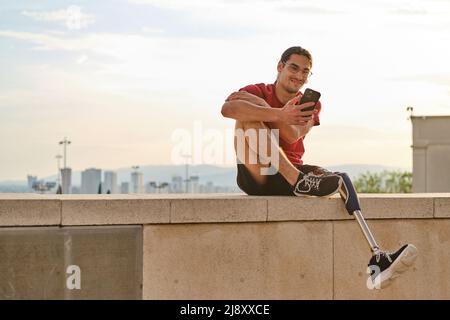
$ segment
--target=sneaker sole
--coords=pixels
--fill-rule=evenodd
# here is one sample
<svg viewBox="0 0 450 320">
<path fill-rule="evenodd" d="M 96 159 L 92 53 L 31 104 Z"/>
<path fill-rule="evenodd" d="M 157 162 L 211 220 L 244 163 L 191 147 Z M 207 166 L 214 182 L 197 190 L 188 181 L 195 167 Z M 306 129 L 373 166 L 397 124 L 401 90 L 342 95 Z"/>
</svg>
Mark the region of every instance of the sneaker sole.
<svg viewBox="0 0 450 320">
<path fill-rule="evenodd" d="M 373 289 L 382 289 L 388 287 L 393 281 L 396 278 L 402 273 L 409 269 L 414 263 L 417 257 L 418 253 L 417 248 L 413 245 L 409 244 L 403 251 L 391 266 L 386 270 L 385 270 L 376 277 L 374 283 L 372 282 L 370 276 L 367 280 L 367 287 L 372 290 Z"/>
</svg>

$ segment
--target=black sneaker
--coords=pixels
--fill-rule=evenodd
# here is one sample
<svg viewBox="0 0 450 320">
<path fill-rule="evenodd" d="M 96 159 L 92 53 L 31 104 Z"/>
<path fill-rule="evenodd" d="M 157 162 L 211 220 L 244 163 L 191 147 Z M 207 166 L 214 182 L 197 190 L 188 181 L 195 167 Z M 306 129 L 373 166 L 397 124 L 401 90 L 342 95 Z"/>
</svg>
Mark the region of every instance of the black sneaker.
<svg viewBox="0 0 450 320">
<path fill-rule="evenodd" d="M 297 196 L 330 196 L 338 191 L 341 185 L 342 181 L 341 177 L 335 174 L 330 174 L 332 173 L 316 170 L 318 171 L 312 171 L 306 174 L 300 172 L 296 185 L 294 187 L 293 193 Z"/>
<path fill-rule="evenodd" d="M 367 287 L 370 289 L 381 289 L 386 287 L 391 284 L 392 280 L 399 276 L 399 274 L 407 270 L 414 262 L 417 256 L 417 248 L 411 244 L 407 244 L 394 253 L 390 253 L 381 251 L 377 254 L 373 255 L 369 262 L 368 271 L 370 275 L 367 280 Z"/>
</svg>

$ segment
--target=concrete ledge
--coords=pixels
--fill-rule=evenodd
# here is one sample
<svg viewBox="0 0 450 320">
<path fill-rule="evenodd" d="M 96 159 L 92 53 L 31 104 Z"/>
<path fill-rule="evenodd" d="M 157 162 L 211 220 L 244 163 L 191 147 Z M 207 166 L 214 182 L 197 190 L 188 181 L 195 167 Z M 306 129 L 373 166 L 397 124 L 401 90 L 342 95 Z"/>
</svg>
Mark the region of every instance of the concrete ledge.
<svg viewBox="0 0 450 320">
<path fill-rule="evenodd" d="M 25 194 L 0 194 L 0 226 L 24 226 L 59 225 L 63 226 L 80 225 L 108 225 L 178 223 L 255 222 L 280 221 L 320 221 L 325 220 L 334 221 L 353 219 L 347 213 L 338 195 L 329 198 L 295 197 L 281 197 L 275 196 L 259 197 L 240 194 L 206 194 L 188 195 L 180 194 L 158 195 L 47 195 Z M 368 219 L 408 219 L 443 218 L 450 217 L 450 194 L 378 194 L 374 195 L 362 194 L 360 200 L 364 216 Z"/>
<path fill-rule="evenodd" d="M 364 216 L 368 219 L 404 219 L 427 218 L 432 218 L 434 214 L 434 205 L 435 195 L 431 194 L 366 194 L 361 197 L 361 205 Z"/>
<path fill-rule="evenodd" d="M 0 226 L 50 226 L 59 225 L 61 222 L 61 201 L 41 198 L 37 196 L 29 195 L 6 196 L 5 194 L 0 194 Z"/>
<path fill-rule="evenodd" d="M 267 200 L 258 198 L 246 199 L 209 199 L 171 200 L 170 222 L 173 223 L 226 222 L 255 222 L 267 220 Z"/>
<path fill-rule="evenodd" d="M 66 200 L 62 201 L 62 225 L 110 225 L 168 223 L 170 222 L 170 201 L 166 200 L 126 199 L 119 200 L 117 199 L 103 200 Z"/>
<path fill-rule="evenodd" d="M 450 197 L 439 197 L 435 198 L 435 212 L 434 216 L 437 218 L 441 217 L 445 218 L 449 218 L 450 216 Z"/>
<path fill-rule="evenodd" d="M 293 197 L 280 197 L 268 197 L 268 221 L 285 221 L 308 220 L 333 220 L 350 219 L 351 217 L 343 210 L 345 210 L 342 204 L 342 200 L 336 196 L 331 198 L 321 198 L 321 199 L 310 197 L 299 198 Z"/>
</svg>

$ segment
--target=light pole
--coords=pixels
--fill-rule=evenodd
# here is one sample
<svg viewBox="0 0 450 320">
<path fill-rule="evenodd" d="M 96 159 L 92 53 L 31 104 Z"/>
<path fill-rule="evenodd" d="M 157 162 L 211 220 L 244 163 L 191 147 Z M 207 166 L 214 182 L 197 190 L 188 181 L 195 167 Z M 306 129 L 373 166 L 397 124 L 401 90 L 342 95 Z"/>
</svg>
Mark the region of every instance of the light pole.
<svg viewBox="0 0 450 320">
<path fill-rule="evenodd" d="M 413 107 L 409 106 L 408 106 L 406 110 L 407 110 L 408 113 L 409 111 L 409 116 L 408 120 L 412 120 L 411 119 L 413 116 L 413 111 L 414 111 Z"/>
<path fill-rule="evenodd" d="M 67 161 L 66 148 L 68 144 L 71 144 L 71 141 L 67 140 L 67 137 L 64 137 L 64 140 L 60 141 L 59 143 L 60 145 L 64 145 L 64 169 L 68 168 L 67 167 L 66 165 Z"/>
<path fill-rule="evenodd" d="M 61 180 L 60 165 L 60 161 L 62 157 L 60 154 L 56 155 L 55 157 L 57 160 L 57 166 L 58 170 L 57 179 L 57 184 L 59 188 Z"/>
<path fill-rule="evenodd" d="M 186 159 L 185 178 L 185 193 L 188 193 L 188 189 L 189 175 L 189 161 L 187 160 L 192 158 L 192 155 L 182 155 L 182 157 Z"/>
</svg>

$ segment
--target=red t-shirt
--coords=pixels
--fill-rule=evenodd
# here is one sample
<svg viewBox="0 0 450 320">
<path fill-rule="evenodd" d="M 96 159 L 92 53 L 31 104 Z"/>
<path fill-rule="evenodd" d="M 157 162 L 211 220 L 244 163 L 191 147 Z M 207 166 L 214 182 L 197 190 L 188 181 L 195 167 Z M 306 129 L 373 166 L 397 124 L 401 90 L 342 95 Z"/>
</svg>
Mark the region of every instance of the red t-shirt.
<svg viewBox="0 0 450 320">
<path fill-rule="evenodd" d="M 275 90 L 275 84 L 267 84 L 259 83 L 261 84 L 249 85 L 239 90 L 240 91 L 245 91 L 252 94 L 264 99 L 271 107 L 276 108 L 281 108 L 284 106 L 279 100 L 276 95 Z M 280 136 L 280 146 L 286 154 L 291 163 L 300 165 L 303 164 L 302 157 L 305 151 L 303 141 L 304 138 L 300 138 L 295 142 L 291 144 L 286 142 Z M 320 125 L 319 115 L 321 110 L 321 105 L 320 100 L 316 105 L 315 111 L 313 115 L 314 124 L 315 126 Z M 300 91 L 297 95 L 301 95 Z"/>
</svg>

